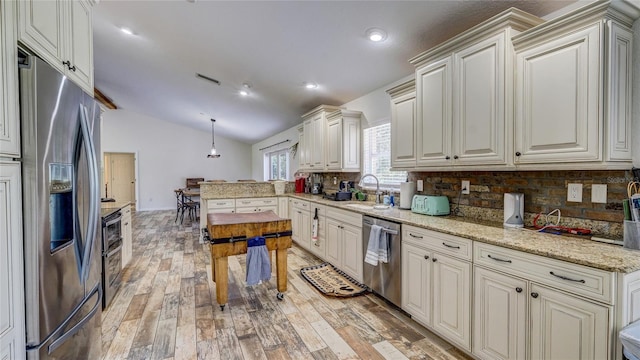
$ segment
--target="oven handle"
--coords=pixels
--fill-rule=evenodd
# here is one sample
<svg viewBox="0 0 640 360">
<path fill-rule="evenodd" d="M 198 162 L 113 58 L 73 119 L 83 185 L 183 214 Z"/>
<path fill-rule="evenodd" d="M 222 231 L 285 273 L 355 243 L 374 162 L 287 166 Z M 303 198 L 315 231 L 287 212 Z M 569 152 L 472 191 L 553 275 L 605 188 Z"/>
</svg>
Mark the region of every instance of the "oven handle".
<svg viewBox="0 0 640 360">
<path fill-rule="evenodd" d="M 112 219 L 105 223 L 103 227 L 107 227 L 121 221 L 122 217 L 121 213 L 120 215 Z"/>
<path fill-rule="evenodd" d="M 119 246 L 115 249 L 106 254 L 107 259 L 108 258 L 114 255 L 121 250 L 123 246 L 122 241 Z"/>
</svg>

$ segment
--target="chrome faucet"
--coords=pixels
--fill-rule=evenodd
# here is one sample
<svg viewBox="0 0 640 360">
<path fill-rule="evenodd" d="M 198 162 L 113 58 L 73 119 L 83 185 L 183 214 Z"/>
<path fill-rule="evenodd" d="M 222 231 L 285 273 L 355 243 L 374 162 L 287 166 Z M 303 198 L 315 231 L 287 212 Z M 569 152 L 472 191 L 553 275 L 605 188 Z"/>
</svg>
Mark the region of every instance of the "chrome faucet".
<svg viewBox="0 0 640 360">
<path fill-rule="evenodd" d="M 371 174 L 366 174 L 362 176 L 358 185 L 362 187 L 364 184 L 363 182 L 364 178 L 369 177 L 369 176 L 374 178 L 376 181 L 376 191 L 375 196 L 376 204 L 380 204 L 380 196 L 379 181 L 377 177 L 375 175 Z"/>
</svg>

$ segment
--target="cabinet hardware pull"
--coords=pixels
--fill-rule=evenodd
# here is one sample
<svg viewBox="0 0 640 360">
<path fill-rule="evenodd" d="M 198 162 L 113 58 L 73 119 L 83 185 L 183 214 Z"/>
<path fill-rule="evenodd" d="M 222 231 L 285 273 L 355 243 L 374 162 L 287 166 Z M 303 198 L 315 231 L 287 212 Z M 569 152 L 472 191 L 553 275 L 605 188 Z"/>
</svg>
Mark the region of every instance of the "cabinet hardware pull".
<svg viewBox="0 0 640 360">
<path fill-rule="evenodd" d="M 458 155 L 454 155 L 454 159 L 458 159 L 460 157 Z"/>
<path fill-rule="evenodd" d="M 423 236 L 413 235 L 415 234 L 409 233 L 410 236 L 416 238 L 423 239 Z"/>
<path fill-rule="evenodd" d="M 570 281 L 582 283 L 586 283 L 586 281 L 582 279 L 578 280 L 570 278 L 560 275 L 555 274 L 553 271 L 550 271 L 550 274 L 561 279 Z"/>
<path fill-rule="evenodd" d="M 532 292 L 531 295 L 533 298 L 537 298 L 539 295 L 538 293 L 534 292 Z"/>
<path fill-rule="evenodd" d="M 494 257 L 493 258 L 490 254 L 488 255 L 487 256 L 487 257 L 496 261 L 508 263 L 512 263 L 512 261 L 510 260 L 506 260 Z"/>
<path fill-rule="evenodd" d="M 301 214 L 301 211 L 297 211 L 297 213 Z"/>
<path fill-rule="evenodd" d="M 460 246 L 456 246 L 450 245 L 444 242 L 442 242 L 443 245 L 450 248 L 460 249 Z"/>
<path fill-rule="evenodd" d="M 518 157 L 521 156 L 521 152 L 517 152 L 514 154 Z"/>
<path fill-rule="evenodd" d="M 70 65 L 69 70 L 70 70 L 74 72 L 76 71 L 76 69 L 75 65 L 71 66 Z"/>
<path fill-rule="evenodd" d="M 71 65 L 70 61 L 66 60 L 68 61 L 63 61 L 62 64 L 67 66 L 67 67 L 69 70 Z"/>
<path fill-rule="evenodd" d="M 428 254 L 427 256 L 426 254 L 424 257 L 425 260 L 428 260 L 429 258 Z"/>
<path fill-rule="evenodd" d="M 450 156 L 447 155 L 445 158 L 446 160 L 450 160 Z"/>
<path fill-rule="evenodd" d="M 126 226 L 129 224 L 129 223 L 128 222 L 123 225 Z"/>
<path fill-rule="evenodd" d="M 520 293 L 524 290 L 520 287 L 516 287 L 516 289 L 515 289 L 517 293 Z"/>
<path fill-rule="evenodd" d="M 437 262 L 437 258 L 433 258 L 432 260 L 433 262 Z"/>
</svg>

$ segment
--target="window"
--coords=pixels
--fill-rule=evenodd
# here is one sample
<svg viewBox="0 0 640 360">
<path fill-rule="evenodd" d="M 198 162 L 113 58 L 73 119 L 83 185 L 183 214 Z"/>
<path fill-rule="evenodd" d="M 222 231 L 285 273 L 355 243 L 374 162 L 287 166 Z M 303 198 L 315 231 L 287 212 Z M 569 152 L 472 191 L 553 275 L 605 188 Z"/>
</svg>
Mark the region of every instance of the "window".
<svg viewBox="0 0 640 360">
<path fill-rule="evenodd" d="M 391 141 L 390 137 L 391 133 L 390 123 L 381 125 L 368 128 L 363 130 L 363 175 L 369 173 L 375 175 L 379 180 L 381 188 L 394 189 L 399 189 L 400 183 L 406 181 L 407 171 L 391 171 L 391 155 L 390 153 Z M 364 181 L 364 186 L 375 188 L 375 180 L 368 176 Z"/>
<path fill-rule="evenodd" d="M 281 150 L 265 154 L 265 161 L 267 166 L 269 170 L 268 175 L 269 180 L 288 180 L 289 159 L 289 155 L 287 149 Z"/>
</svg>

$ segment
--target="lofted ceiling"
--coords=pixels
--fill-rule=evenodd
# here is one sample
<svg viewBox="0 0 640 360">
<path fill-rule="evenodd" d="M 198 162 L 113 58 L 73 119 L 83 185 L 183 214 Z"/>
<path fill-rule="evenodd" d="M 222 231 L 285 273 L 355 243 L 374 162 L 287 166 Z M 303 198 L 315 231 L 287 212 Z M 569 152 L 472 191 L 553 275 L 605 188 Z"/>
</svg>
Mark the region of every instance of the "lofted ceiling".
<svg viewBox="0 0 640 360">
<path fill-rule="evenodd" d="M 120 108 L 210 132 L 210 118 L 216 118 L 216 135 L 252 144 L 301 123 L 302 114 L 320 104 L 341 105 L 413 73 L 413 68 L 408 59 L 510 7 L 515 7 L 541 17 L 575 2 L 575 0 L 510 0 L 382 1 L 261 1 L 149 0 L 133 1 L 101 0 L 94 10 L 94 42 L 95 86 Z M 366 38 L 366 30 L 376 27 L 388 33 L 385 42 L 373 43 Z M 220 85 L 196 77 L 196 72 L 218 80 Z M 248 97 L 239 95 L 244 83 L 250 85 Z M 317 82 L 318 88 L 311 90 L 304 88 L 304 82 Z M 120 31 L 121 26 L 131 29 L 135 35 L 128 35 Z"/>
</svg>

